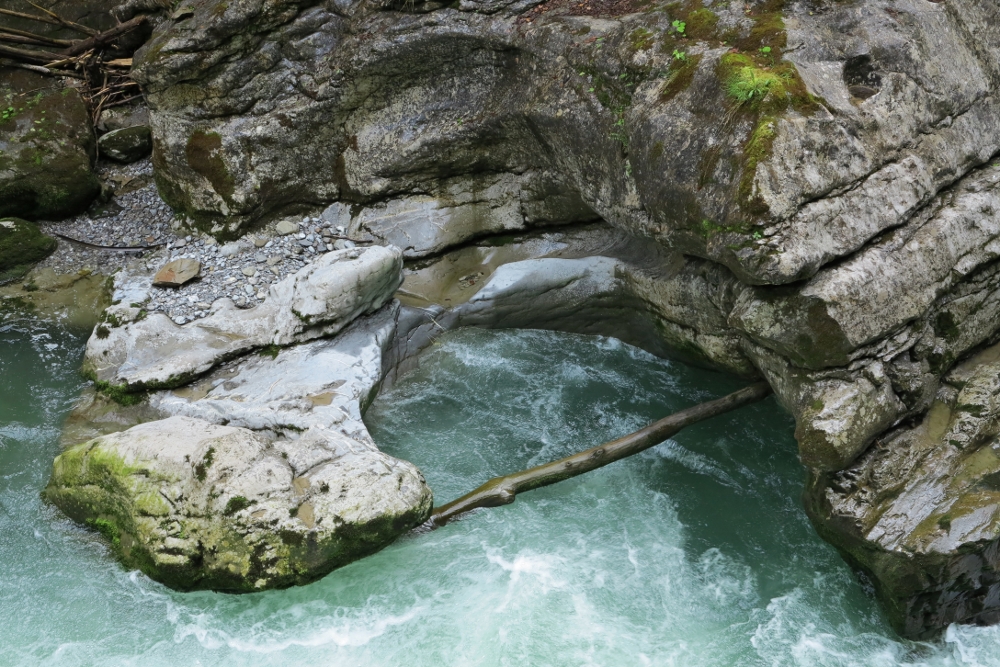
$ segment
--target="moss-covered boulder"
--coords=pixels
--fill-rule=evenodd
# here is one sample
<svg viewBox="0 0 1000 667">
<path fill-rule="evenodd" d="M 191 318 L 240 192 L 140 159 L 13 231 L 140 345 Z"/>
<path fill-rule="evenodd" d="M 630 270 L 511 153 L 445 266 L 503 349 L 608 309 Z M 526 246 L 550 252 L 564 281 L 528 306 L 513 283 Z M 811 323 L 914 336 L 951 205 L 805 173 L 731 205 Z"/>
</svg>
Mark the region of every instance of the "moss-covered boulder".
<svg viewBox="0 0 1000 667">
<path fill-rule="evenodd" d="M 56 458 L 45 497 L 72 518 L 101 532 L 123 564 L 178 590 L 209 589 L 242 592 L 307 583 L 380 548 L 428 518 L 433 497 L 416 467 L 324 427 L 312 427 L 296 440 L 271 441 L 245 428 L 215 425 L 200 419 L 173 417 L 143 424 L 72 447 Z"/>
<path fill-rule="evenodd" d="M 58 219 L 83 211 L 100 192 L 100 184 L 93 170 L 96 153 L 96 142 L 89 114 L 81 96 L 75 89 L 59 87 L 49 79 L 33 73 L 12 69 L 0 68 L 0 216 L 11 215 L 32 219 Z"/>
<path fill-rule="evenodd" d="M 56 248 L 56 240 L 43 234 L 35 224 L 18 218 L 1 218 L 0 223 L 0 284 L 22 277 L 32 265 L 48 256 Z"/>
</svg>

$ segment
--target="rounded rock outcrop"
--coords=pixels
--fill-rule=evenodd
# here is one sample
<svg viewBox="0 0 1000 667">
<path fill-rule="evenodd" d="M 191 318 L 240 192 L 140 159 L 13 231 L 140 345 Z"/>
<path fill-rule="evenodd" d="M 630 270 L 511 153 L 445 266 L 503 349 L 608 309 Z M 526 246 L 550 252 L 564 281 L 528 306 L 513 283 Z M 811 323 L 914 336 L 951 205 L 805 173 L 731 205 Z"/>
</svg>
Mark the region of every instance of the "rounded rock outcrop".
<svg viewBox="0 0 1000 667">
<path fill-rule="evenodd" d="M 385 546 L 399 535 L 426 520 L 433 498 L 418 468 L 327 428 L 313 426 L 296 440 L 270 440 L 248 429 L 216 425 L 200 419 L 177 416 L 143 424 L 72 447 L 57 457 L 45 497 L 72 518 L 104 533 L 121 562 L 179 590 L 206 589 L 243 592 L 308 583 L 347 563 Z"/>
</svg>

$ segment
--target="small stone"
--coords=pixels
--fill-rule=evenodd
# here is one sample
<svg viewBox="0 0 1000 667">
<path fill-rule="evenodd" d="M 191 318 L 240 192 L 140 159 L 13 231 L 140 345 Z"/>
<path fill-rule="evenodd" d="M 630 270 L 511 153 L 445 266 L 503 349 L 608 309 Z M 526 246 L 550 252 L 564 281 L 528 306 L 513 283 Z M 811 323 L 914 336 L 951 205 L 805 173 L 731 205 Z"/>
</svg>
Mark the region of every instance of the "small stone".
<svg viewBox="0 0 1000 667">
<path fill-rule="evenodd" d="M 241 269 L 244 276 L 250 277 L 254 276 L 257 272 L 256 267 L 246 266 Z"/>
<path fill-rule="evenodd" d="M 173 248 L 180 248 L 184 247 L 188 243 L 186 239 L 181 238 L 173 242 Z"/>
<path fill-rule="evenodd" d="M 226 244 L 222 246 L 219 252 L 224 257 L 228 257 L 233 256 L 242 252 L 243 248 L 242 244 L 238 242 L 232 242 Z"/>
<path fill-rule="evenodd" d="M 266 254 L 262 252 L 259 252 L 255 254 L 254 258 L 256 262 L 261 263 L 265 262 L 268 258 Z"/>
<path fill-rule="evenodd" d="M 272 266 L 271 265 L 270 270 L 275 276 L 280 276 L 280 269 L 276 266 Z"/>
<path fill-rule="evenodd" d="M 337 250 L 341 250 L 355 247 L 354 242 L 348 240 L 340 239 L 333 244 L 333 248 Z"/>
<path fill-rule="evenodd" d="M 278 255 L 272 255 L 265 260 L 268 266 L 272 267 L 282 262 L 284 258 Z"/>
<path fill-rule="evenodd" d="M 217 244 L 217 240 L 213 237 L 207 237 L 204 241 L 206 247 L 211 247 L 216 245 Z"/>
<path fill-rule="evenodd" d="M 277 234 L 284 236 L 298 232 L 298 225 L 290 221 L 284 220 L 276 224 L 275 230 Z"/>
<path fill-rule="evenodd" d="M 150 153 L 152 146 L 152 141 L 150 128 L 145 126 L 136 126 L 115 130 L 101 136 L 98 140 L 98 147 L 101 154 L 119 162 L 128 163 L 141 159 Z"/>
<path fill-rule="evenodd" d="M 244 291 L 245 291 L 247 295 L 252 295 L 255 293 L 255 289 L 251 286 L 250 285 L 246 285 L 245 287 L 244 285 Z"/>
<path fill-rule="evenodd" d="M 153 286 L 168 287 L 178 287 L 184 284 L 198 276 L 200 272 L 200 264 L 198 261 L 186 258 L 182 258 L 170 262 L 161 268 L 154 277 L 153 282 Z"/>
<path fill-rule="evenodd" d="M 305 239 L 301 239 L 299 242 L 299 245 L 305 248 L 307 247 L 311 247 L 312 243 L 312 242 Z"/>
<path fill-rule="evenodd" d="M 258 248 L 264 247 L 267 243 L 269 239 L 258 237 L 253 240 L 253 244 Z"/>
</svg>

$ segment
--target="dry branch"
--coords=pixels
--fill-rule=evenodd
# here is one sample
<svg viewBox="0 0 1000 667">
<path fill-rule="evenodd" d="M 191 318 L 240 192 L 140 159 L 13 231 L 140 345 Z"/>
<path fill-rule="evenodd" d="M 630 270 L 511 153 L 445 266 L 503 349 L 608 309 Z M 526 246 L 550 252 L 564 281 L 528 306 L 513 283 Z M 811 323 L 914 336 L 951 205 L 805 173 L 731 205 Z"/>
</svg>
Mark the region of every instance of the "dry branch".
<svg viewBox="0 0 1000 667">
<path fill-rule="evenodd" d="M 144 16 L 140 15 L 104 32 L 96 34 L 89 38 L 77 42 L 64 51 L 63 55 L 68 56 L 72 56 L 76 55 L 105 46 L 118 37 L 137 28 L 148 19 Z"/>
<path fill-rule="evenodd" d="M 517 494 L 553 484 L 601 467 L 659 444 L 687 426 L 761 400 L 772 392 L 767 382 L 759 382 L 722 398 L 697 405 L 664 418 L 632 434 L 559 460 L 505 476 L 493 478 L 465 496 L 434 509 L 427 525 L 432 528 L 440 527 L 460 515 L 478 508 L 502 506 L 514 502 Z"/>
<path fill-rule="evenodd" d="M 41 41 L 43 41 L 54 46 L 61 46 L 66 47 L 71 46 L 73 42 L 69 40 L 65 40 L 57 39 L 46 36 L 7 27 L 3 27 L 2 30 L 6 33 L 35 39 Z"/>
</svg>

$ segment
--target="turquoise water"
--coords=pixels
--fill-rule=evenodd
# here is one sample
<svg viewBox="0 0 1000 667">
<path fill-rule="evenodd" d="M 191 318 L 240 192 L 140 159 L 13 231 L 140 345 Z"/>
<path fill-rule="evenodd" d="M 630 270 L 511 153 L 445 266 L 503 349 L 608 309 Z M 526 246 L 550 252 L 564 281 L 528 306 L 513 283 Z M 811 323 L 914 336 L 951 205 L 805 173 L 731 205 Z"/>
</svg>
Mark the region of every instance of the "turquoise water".
<svg viewBox="0 0 1000 667">
<path fill-rule="evenodd" d="M 407 665 L 606 665 L 643 666 L 1000 665 L 1000 631 L 990 628 L 952 628 L 939 643 L 899 642 L 837 554 L 815 536 L 799 504 L 803 472 L 796 461 L 791 420 L 770 400 L 690 429 L 655 449 L 574 480 L 520 496 L 514 505 L 480 512 L 432 533 L 406 536 L 389 548 L 309 586 L 244 596 L 173 592 L 114 563 L 98 537 L 66 520 L 38 499 L 57 447 L 59 426 L 81 384 L 76 372 L 85 337 L 26 323 L 0 325 L 0 665 Z M 461 331 L 447 336 L 424 356 L 421 367 L 376 401 L 366 419 L 384 449 L 420 464 L 440 503 L 461 495 L 489 477 L 549 460 L 623 434 L 677 409 L 740 387 L 733 379 L 654 358 L 613 340 L 552 333 Z"/>
</svg>

